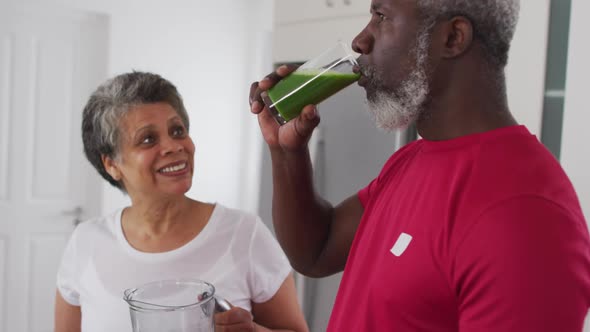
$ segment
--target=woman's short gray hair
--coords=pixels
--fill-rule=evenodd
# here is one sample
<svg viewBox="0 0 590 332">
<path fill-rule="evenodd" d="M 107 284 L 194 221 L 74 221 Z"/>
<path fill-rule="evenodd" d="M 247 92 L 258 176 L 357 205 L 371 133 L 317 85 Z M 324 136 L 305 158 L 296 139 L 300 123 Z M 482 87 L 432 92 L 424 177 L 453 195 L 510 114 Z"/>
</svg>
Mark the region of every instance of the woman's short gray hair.
<svg viewBox="0 0 590 332">
<path fill-rule="evenodd" d="M 169 104 L 178 114 L 187 130 L 189 129 L 189 119 L 182 98 L 173 84 L 160 76 L 152 73 L 134 71 L 134 72 L 122 74 L 108 80 L 97 88 L 92 94 L 83 110 L 82 129 L 82 137 L 86 157 L 103 178 L 116 187 L 125 191 L 122 183 L 112 178 L 105 169 L 102 160 L 103 155 L 114 159 L 118 156 L 120 140 L 120 122 L 122 118 L 133 106 L 162 102 Z"/>
<path fill-rule="evenodd" d="M 464 16 L 470 20 L 474 28 L 475 36 L 482 44 L 488 59 L 492 64 L 502 68 L 507 64 L 509 49 L 515 30 L 520 8 L 520 0 L 417 0 L 418 7 L 424 16 L 427 22 L 443 17 Z"/>
</svg>

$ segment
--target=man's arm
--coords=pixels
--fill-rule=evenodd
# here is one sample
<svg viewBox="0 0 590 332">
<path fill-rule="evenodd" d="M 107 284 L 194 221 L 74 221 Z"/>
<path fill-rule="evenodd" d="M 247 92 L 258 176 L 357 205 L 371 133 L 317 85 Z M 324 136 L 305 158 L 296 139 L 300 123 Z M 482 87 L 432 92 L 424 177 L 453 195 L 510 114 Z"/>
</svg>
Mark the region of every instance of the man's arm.
<svg viewBox="0 0 590 332">
<path fill-rule="evenodd" d="M 262 81 L 251 83 L 249 100 L 252 113 L 257 114 L 262 135 L 271 152 L 273 180 L 273 221 L 278 240 L 285 251 L 293 267 L 299 272 L 309 276 L 318 277 L 329 275 L 343 270 L 353 238 L 363 212 L 362 206 L 355 194 L 334 208 L 316 193 L 313 186 L 312 169 L 308 147 L 308 143 L 314 130 L 321 120 L 314 105 L 305 106 L 300 115 L 280 127 L 261 99 L 261 93 L 269 89 L 296 68 L 292 66 L 280 66 L 276 71 L 268 75 Z"/>
<path fill-rule="evenodd" d="M 318 195 L 314 189 L 312 169 L 309 153 L 307 147 L 298 151 L 285 151 L 281 149 L 271 149 L 273 177 L 273 221 L 276 234 L 292 265 L 298 272 L 313 277 L 322 277 L 342 271 L 346 262 L 351 245 L 363 212 L 363 208 L 356 194 L 350 197 L 335 207 Z"/>
</svg>

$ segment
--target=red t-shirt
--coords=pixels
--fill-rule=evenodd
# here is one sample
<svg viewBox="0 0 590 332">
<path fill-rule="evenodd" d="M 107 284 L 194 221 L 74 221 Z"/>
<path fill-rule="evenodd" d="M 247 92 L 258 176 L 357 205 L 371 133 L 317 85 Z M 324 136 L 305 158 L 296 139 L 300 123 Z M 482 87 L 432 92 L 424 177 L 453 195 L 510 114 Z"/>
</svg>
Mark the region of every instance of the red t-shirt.
<svg viewBox="0 0 590 332">
<path fill-rule="evenodd" d="M 544 332 L 580 332 L 590 303 L 590 245 L 587 226 L 573 187 L 557 161 L 524 126 L 513 126 L 445 141 L 419 140 L 408 145 L 392 156 L 376 179 L 358 193 L 365 210 L 353 243 L 329 325 L 328 331 L 379 331 Z"/>
</svg>

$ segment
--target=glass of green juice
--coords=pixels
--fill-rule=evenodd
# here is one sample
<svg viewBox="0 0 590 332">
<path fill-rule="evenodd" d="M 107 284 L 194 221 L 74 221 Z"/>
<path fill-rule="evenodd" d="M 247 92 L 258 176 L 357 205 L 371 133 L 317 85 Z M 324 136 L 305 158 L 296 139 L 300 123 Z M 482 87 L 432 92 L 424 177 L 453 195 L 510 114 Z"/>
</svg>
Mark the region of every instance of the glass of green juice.
<svg viewBox="0 0 590 332">
<path fill-rule="evenodd" d="M 282 125 L 297 117 L 305 106 L 311 104 L 318 104 L 359 79 L 360 75 L 353 72 L 353 67 L 358 65 L 356 57 L 345 43 L 339 42 L 333 47 L 314 58 L 306 62 L 295 71 L 280 81 L 273 87 L 261 94 L 263 100 L 278 123 Z"/>
</svg>

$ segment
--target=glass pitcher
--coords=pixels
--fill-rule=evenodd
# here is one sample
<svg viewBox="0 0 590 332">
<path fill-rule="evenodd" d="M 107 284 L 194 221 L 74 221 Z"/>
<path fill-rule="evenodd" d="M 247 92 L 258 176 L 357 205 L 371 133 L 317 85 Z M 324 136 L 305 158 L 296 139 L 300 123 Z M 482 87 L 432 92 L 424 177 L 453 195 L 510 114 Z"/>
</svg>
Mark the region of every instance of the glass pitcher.
<svg viewBox="0 0 590 332">
<path fill-rule="evenodd" d="M 124 299 L 129 305 L 133 332 L 214 332 L 213 313 L 229 310 L 230 306 L 226 301 L 215 296 L 215 287 L 211 284 L 204 281 L 192 279 L 184 279 L 182 280 L 168 280 L 153 282 L 134 288 L 124 290 Z"/>
</svg>

